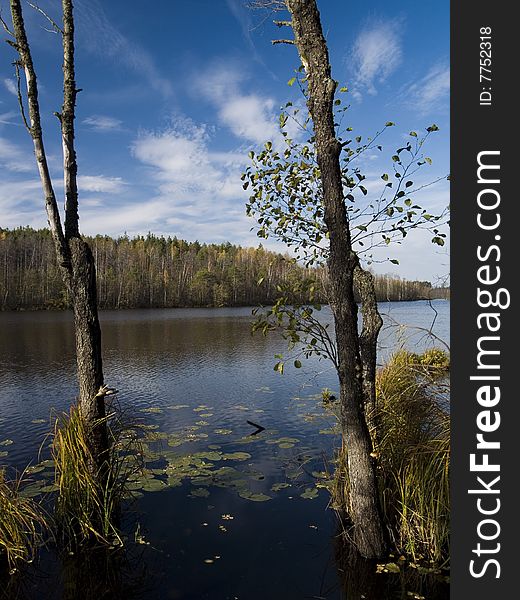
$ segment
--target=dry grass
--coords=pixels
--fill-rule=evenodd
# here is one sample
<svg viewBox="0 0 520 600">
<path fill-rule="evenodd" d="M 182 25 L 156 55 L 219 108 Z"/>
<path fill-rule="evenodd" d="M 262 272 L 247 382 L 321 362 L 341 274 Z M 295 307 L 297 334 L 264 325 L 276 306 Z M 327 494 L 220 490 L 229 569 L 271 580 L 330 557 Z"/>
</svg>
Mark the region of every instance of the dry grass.
<svg viewBox="0 0 520 600">
<path fill-rule="evenodd" d="M 47 529 L 47 520 L 40 506 L 29 498 L 25 498 L 20 495 L 20 487 L 23 480 L 23 476 L 12 481 L 5 480 L 5 469 L 0 469 L 0 557 L 4 554 L 10 572 L 14 572 L 20 562 L 31 562 L 35 557 L 37 550 L 41 543 L 43 531 Z"/>
<path fill-rule="evenodd" d="M 378 430 L 372 432 L 377 460 L 377 471 L 383 515 L 395 549 L 415 561 L 427 560 L 441 566 L 448 566 L 449 560 L 450 503 L 449 498 L 450 424 L 445 404 L 450 391 L 443 379 L 449 368 L 449 356 L 441 350 L 433 349 L 419 355 L 402 350 L 394 354 L 389 361 L 377 374 L 377 409 L 372 421 Z M 348 481 L 346 477 L 346 454 L 343 450 L 338 454 L 332 504 L 341 513 L 348 504 Z"/>
<path fill-rule="evenodd" d="M 56 505 L 56 518 L 62 539 L 67 544 L 80 544 L 88 540 L 116 546 L 123 543 L 118 527 L 120 503 L 125 494 L 128 477 L 140 467 L 139 453 L 136 449 L 136 438 L 131 431 L 124 430 L 119 421 L 112 414 L 105 418 L 109 432 L 110 445 L 105 472 L 108 476 L 92 471 L 88 443 L 90 432 L 98 423 L 86 424 L 77 406 L 73 406 L 68 413 L 63 413 L 56 421 L 52 447 L 52 453 L 55 464 L 55 482 L 59 489 Z"/>
</svg>

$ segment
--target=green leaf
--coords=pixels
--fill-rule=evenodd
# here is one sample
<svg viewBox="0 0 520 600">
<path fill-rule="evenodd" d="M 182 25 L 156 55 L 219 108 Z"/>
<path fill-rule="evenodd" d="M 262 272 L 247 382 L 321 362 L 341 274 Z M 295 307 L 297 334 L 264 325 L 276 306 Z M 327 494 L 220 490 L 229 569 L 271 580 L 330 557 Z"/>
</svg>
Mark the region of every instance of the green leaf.
<svg viewBox="0 0 520 600">
<path fill-rule="evenodd" d="M 296 81 L 296 79 L 298 78 L 294 77 L 292 78 L 287 82 L 289 86 L 293 86 Z"/>
<path fill-rule="evenodd" d="M 388 127 L 395 126 L 395 123 L 390 121 L 388 121 L 387 123 L 386 121 L 385 127 Z"/>
<path fill-rule="evenodd" d="M 428 157 L 425 157 L 424 161 L 425 159 L 425 163 L 426 161 L 430 166 L 432 163 L 432 159 Z"/>
<path fill-rule="evenodd" d="M 381 179 L 384 181 L 388 181 L 389 179 L 389 175 L 385 173 L 381 176 Z"/>
<path fill-rule="evenodd" d="M 417 133 L 414 131 L 412 131 L 408 134 L 413 137 L 417 137 Z"/>
<path fill-rule="evenodd" d="M 302 364 L 300 360 L 295 360 L 294 363 L 295 368 L 301 368 Z"/>
<path fill-rule="evenodd" d="M 275 371 L 281 373 L 279 374 L 283 374 L 284 370 L 284 364 L 282 361 L 278 361 L 280 362 L 276 363 L 273 369 Z"/>
<path fill-rule="evenodd" d="M 394 264 L 399 265 L 399 261 L 396 259 L 390 259 L 390 262 Z"/>
</svg>

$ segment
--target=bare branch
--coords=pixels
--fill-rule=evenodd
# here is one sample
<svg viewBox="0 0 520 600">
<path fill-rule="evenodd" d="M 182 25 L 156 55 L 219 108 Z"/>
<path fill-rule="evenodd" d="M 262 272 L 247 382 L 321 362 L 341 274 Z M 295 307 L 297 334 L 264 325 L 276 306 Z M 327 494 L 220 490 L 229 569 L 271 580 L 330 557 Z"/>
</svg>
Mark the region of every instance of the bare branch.
<svg viewBox="0 0 520 600">
<path fill-rule="evenodd" d="M 250 0 L 248 3 L 249 8 L 254 9 L 268 9 L 276 12 L 288 9 L 284 0 Z"/>
<path fill-rule="evenodd" d="M 43 140 L 38 95 L 38 85 L 31 52 L 27 38 L 20 0 L 10 0 L 13 27 L 16 43 L 11 44 L 18 52 L 20 65 L 24 70 L 27 83 L 27 101 L 29 110 L 30 124 L 29 132 L 32 137 L 37 164 L 45 198 L 46 210 L 49 224 L 54 240 L 59 263 L 65 269 L 64 274 L 68 282 L 68 267 L 70 267 L 70 255 L 63 232 L 60 215 L 50 174 Z"/>
<path fill-rule="evenodd" d="M 295 41 L 290 39 L 281 39 L 279 40 L 272 40 L 271 44 L 272 43 L 274 45 L 279 44 L 283 44 L 294 45 L 295 43 Z"/>
<path fill-rule="evenodd" d="M 38 12 L 42 14 L 45 18 L 52 26 L 52 30 L 44 28 L 48 32 L 57 34 L 58 33 L 63 34 L 63 31 L 53 19 L 40 7 L 34 3 L 28 2 L 29 6 Z"/>
<path fill-rule="evenodd" d="M 14 33 L 10 30 L 5 20 L 4 20 L 0 10 L 0 23 L 2 24 L 3 28 L 10 36 L 14 38 L 15 37 Z"/>
</svg>

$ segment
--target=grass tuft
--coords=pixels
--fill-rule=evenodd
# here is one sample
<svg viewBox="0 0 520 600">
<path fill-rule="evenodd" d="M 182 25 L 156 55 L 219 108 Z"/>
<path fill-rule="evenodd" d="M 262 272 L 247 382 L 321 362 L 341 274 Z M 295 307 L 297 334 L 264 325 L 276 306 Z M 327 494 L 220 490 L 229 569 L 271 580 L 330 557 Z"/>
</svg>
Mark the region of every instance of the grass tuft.
<svg viewBox="0 0 520 600">
<path fill-rule="evenodd" d="M 56 505 L 56 518 L 63 542 L 67 545 L 78 545 L 90 540 L 113 546 L 119 546 L 124 544 L 119 532 L 119 513 L 121 501 L 125 495 L 128 478 L 140 468 L 140 453 L 136 451 L 137 438 L 130 430 L 125 430 L 112 413 L 103 420 L 108 427 L 110 446 L 103 472 L 93 470 L 88 441 L 93 428 L 103 423 L 99 422 L 91 424 L 85 423 L 78 406 L 72 406 L 69 413 L 62 413 L 56 421 L 52 446 L 52 453 L 55 464 L 55 482 L 58 488 L 58 495 Z"/>
<path fill-rule="evenodd" d="M 445 567 L 449 564 L 450 501 L 449 493 L 450 425 L 447 404 L 450 389 L 444 379 L 449 367 L 449 355 L 440 349 L 432 349 L 420 355 L 403 350 L 398 351 L 378 373 L 376 380 L 376 411 L 370 420 L 376 428 L 372 433 L 383 517 L 388 527 L 394 548 L 415 562 L 426 560 Z M 333 506 L 341 515 L 348 506 L 348 480 L 346 476 L 346 449 L 337 455 L 335 480 L 332 494 Z"/>
<path fill-rule="evenodd" d="M 30 499 L 22 497 L 19 492 L 23 479 L 23 475 L 12 482 L 5 479 L 5 469 L 0 469 L 0 558 L 3 553 L 11 574 L 15 572 L 20 562 L 30 563 L 35 558 L 37 550 L 42 540 L 42 533 L 47 527 L 47 521 L 39 505 Z"/>
</svg>

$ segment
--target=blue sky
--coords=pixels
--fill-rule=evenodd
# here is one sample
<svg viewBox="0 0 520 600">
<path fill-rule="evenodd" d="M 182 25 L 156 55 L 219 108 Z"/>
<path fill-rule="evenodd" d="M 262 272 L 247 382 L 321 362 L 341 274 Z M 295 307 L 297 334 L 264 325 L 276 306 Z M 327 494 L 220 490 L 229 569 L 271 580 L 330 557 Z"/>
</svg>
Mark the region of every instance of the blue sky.
<svg viewBox="0 0 520 600">
<path fill-rule="evenodd" d="M 281 105 L 288 101 L 303 103 L 299 89 L 287 85 L 299 63 L 295 47 L 270 44 L 281 33 L 265 15 L 246 9 L 245 0 L 156 0 L 153 4 L 126 0 L 76 0 L 77 56 L 77 83 L 84 90 L 78 95 L 76 136 L 79 168 L 81 228 L 85 234 L 161 234 L 205 242 L 228 241 L 245 245 L 258 245 L 253 220 L 245 216 L 246 195 L 239 176 L 248 163 L 247 151 L 258 148 L 268 139 L 277 139 L 277 118 Z M 369 182 L 390 168 L 390 156 L 410 130 L 420 131 L 434 122 L 440 127 L 426 149 L 434 164 L 421 174 L 425 182 L 449 173 L 449 1 L 351 2 L 320 0 L 319 4 L 335 79 L 349 86 L 349 122 L 357 135 L 372 135 L 389 119 L 397 124 L 383 139 L 385 161 L 369 156 L 363 166 Z M 13 79 L 13 51 L 5 43 L 0 48 L 0 227 L 45 226 L 46 218 L 30 140 L 20 121 Z M 58 196 L 62 198 L 61 151 L 58 123 L 52 112 L 61 109 L 61 42 L 38 13 L 25 4 L 26 21 L 40 84 L 40 97 L 46 146 Z M 378 258 L 399 258 L 400 266 L 384 263 L 374 265 L 377 272 L 393 272 L 403 277 L 435 280 L 449 271 L 447 251 L 431 244 L 425 232 L 414 232 L 400 245 L 384 251 Z M 430 212 L 438 211 L 449 199 L 448 184 L 444 182 L 426 189 L 417 199 Z M 39 5 L 58 21 L 60 8 L 58 0 L 42 0 Z M 8 18 L 8 0 L 0 0 L 3 17 Z M 267 241 L 263 244 L 280 250 L 282 245 Z"/>
</svg>

